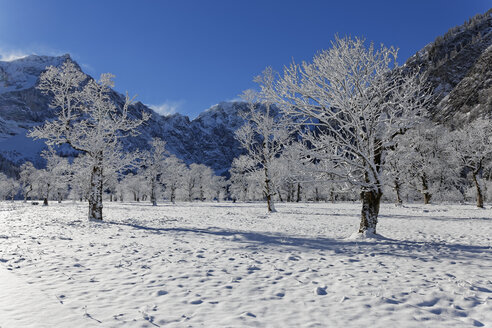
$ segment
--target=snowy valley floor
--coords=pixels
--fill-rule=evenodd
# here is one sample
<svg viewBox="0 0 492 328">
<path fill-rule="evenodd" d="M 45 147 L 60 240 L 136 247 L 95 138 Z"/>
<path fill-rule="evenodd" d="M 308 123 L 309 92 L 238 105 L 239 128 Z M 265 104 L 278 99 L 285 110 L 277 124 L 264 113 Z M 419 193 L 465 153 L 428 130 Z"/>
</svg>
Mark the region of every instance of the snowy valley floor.
<svg viewBox="0 0 492 328">
<path fill-rule="evenodd" d="M 146 203 L 105 203 L 105 221 L 101 223 L 88 222 L 86 218 L 87 204 L 66 202 L 43 207 L 20 203 L 0 202 L 0 327 L 375 327 L 492 327 L 492 210 L 460 205 L 382 205 L 378 233 L 389 239 L 354 240 L 346 239 L 358 228 L 360 204 L 277 204 L 278 213 L 265 216 L 265 204 L 199 203 L 164 204 L 154 208 Z"/>
</svg>

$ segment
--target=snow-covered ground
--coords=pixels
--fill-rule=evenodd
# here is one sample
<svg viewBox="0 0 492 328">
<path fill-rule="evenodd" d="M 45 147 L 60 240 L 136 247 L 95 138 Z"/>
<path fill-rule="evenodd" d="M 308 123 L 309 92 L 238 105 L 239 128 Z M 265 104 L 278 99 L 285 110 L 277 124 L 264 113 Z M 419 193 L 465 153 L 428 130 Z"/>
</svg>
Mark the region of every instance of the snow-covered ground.
<svg viewBox="0 0 492 328">
<path fill-rule="evenodd" d="M 28 204 L 1 202 L 0 210 L 0 327 L 333 327 L 492 327 L 492 210 L 456 205 L 406 205 L 402 207 L 383 205 L 377 231 L 388 239 L 353 240 L 348 238 L 358 227 L 360 204 L 277 204 L 278 213 L 265 216 L 265 204 L 199 203 L 165 204 L 154 208 L 148 204 L 105 203 L 105 223 L 95 223 L 86 221 L 87 204 L 53 203 L 47 208 Z"/>
</svg>

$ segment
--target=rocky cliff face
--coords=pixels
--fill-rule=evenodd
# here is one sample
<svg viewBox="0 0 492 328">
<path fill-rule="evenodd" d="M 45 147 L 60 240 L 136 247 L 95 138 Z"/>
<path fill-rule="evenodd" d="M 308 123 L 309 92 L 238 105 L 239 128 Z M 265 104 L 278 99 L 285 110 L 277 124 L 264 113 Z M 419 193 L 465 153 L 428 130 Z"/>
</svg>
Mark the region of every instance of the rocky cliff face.
<svg viewBox="0 0 492 328">
<path fill-rule="evenodd" d="M 427 79 L 434 93 L 431 112 L 435 120 L 453 125 L 458 125 L 471 120 L 478 116 L 492 115 L 492 9 L 486 13 L 477 15 L 466 22 L 461 26 L 451 28 L 445 35 L 437 37 L 435 41 L 427 45 L 408 60 L 404 66 L 414 68 L 419 67 L 428 74 Z"/>
</svg>

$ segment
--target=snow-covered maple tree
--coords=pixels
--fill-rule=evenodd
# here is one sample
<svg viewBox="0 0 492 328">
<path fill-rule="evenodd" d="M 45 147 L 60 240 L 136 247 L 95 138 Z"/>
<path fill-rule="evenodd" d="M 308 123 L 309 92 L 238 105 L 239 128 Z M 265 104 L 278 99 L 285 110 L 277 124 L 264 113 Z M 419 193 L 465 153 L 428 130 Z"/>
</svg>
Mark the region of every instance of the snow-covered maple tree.
<svg viewBox="0 0 492 328">
<path fill-rule="evenodd" d="M 160 188 L 161 184 L 161 177 L 163 173 L 166 158 L 169 154 L 165 147 L 166 142 L 161 139 L 157 138 L 153 138 L 150 150 L 146 151 L 142 153 L 142 165 L 143 171 L 142 173 L 146 180 L 150 195 L 150 200 L 154 206 L 158 205 L 157 204 L 157 193 Z"/>
<path fill-rule="evenodd" d="M 248 110 L 241 114 L 245 121 L 244 125 L 235 131 L 235 136 L 250 158 L 255 169 L 262 171 L 263 175 L 263 195 L 267 202 L 267 212 L 275 212 L 273 196 L 275 195 L 275 189 L 272 183 L 272 165 L 281 153 L 287 143 L 291 140 L 293 131 L 291 119 L 286 115 L 279 115 L 278 111 L 274 111 L 270 102 L 261 100 L 256 93 L 251 90 L 247 90 L 243 95 L 243 99 L 248 103 Z M 273 82 L 273 75 L 271 70 L 267 69 L 262 76 L 256 79 L 269 83 Z"/>
<path fill-rule="evenodd" d="M 360 189 L 362 204 L 360 233 L 376 233 L 380 202 L 383 190 L 383 171 L 387 149 L 393 146 L 395 136 L 403 133 L 418 122 L 419 117 L 424 114 L 425 105 L 428 101 L 428 93 L 419 73 L 397 65 L 397 48 L 382 46 L 378 48 L 372 44 L 366 45 L 365 39 L 346 37 L 336 37 L 330 49 L 322 51 L 315 55 L 312 62 L 292 63 L 284 69 L 283 74 L 274 80 L 264 79 L 259 80 L 262 95 L 279 106 L 287 114 L 305 118 L 306 122 L 318 127 L 316 133 L 305 135 L 320 159 L 329 159 L 333 164 L 331 173 L 338 180 L 347 182 Z"/>
<path fill-rule="evenodd" d="M 130 118 L 128 111 L 133 99 L 126 95 L 123 104 L 118 104 L 116 100 L 111 98 L 111 89 L 114 85 L 112 74 L 102 74 L 98 82 L 88 77 L 71 61 L 67 61 L 60 67 L 50 67 L 41 75 L 38 87 L 43 93 L 52 96 L 51 106 L 59 111 L 55 119 L 31 130 L 30 136 L 37 139 L 46 139 L 47 145 L 62 144 L 68 144 L 76 150 L 86 155 L 90 160 L 90 183 L 88 196 L 89 206 L 88 219 L 93 220 L 102 220 L 103 173 L 105 168 L 105 157 L 109 154 L 119 150 L 119 143 L 121 138 L 131 135 L 135 135 L 139 126 L 148 119 L 148 114 L 143 111 L 140 118 Z"/>
<path fill-rule="evenodd" d="M 476 201 L 477 207 L 484 208 L 484 194 L 482 176 L 483 172 L 492 160 L 492 123 L 490 119 L 479 118 L 471 123 L 464 126 L 460 129 L 453 131 L 450 139 L 449 146 L 461 165 L 467 170 L 475 188 Z"/>
</svg>

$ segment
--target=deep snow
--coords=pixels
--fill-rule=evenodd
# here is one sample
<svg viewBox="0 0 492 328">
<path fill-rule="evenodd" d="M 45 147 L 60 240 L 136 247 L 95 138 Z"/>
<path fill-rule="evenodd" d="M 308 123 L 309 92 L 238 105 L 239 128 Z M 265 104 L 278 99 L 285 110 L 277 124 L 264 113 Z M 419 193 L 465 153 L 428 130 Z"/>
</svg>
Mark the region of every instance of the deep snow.
<svg viewBox="0 0 492 328">
<path fill-rule="evenodd" d="M 358 228 L 360 204 L 277 204 L 277 213 L 265 215 L 265 203 L 184 203 L 154 207 L 146 203 L 105 203 L 105 221 L 101 223 L 87 222 L 87 204 L 67 202 L 44 207 L 21 203 L 0 202 L 0 327 L 250 327 L 492 327 L 492 209 L 481 210 L 469 205 L 429 205 L 382 206 L 378 232 L 386 238 L 360 240 L 348 238 Z"/>
</svg>

